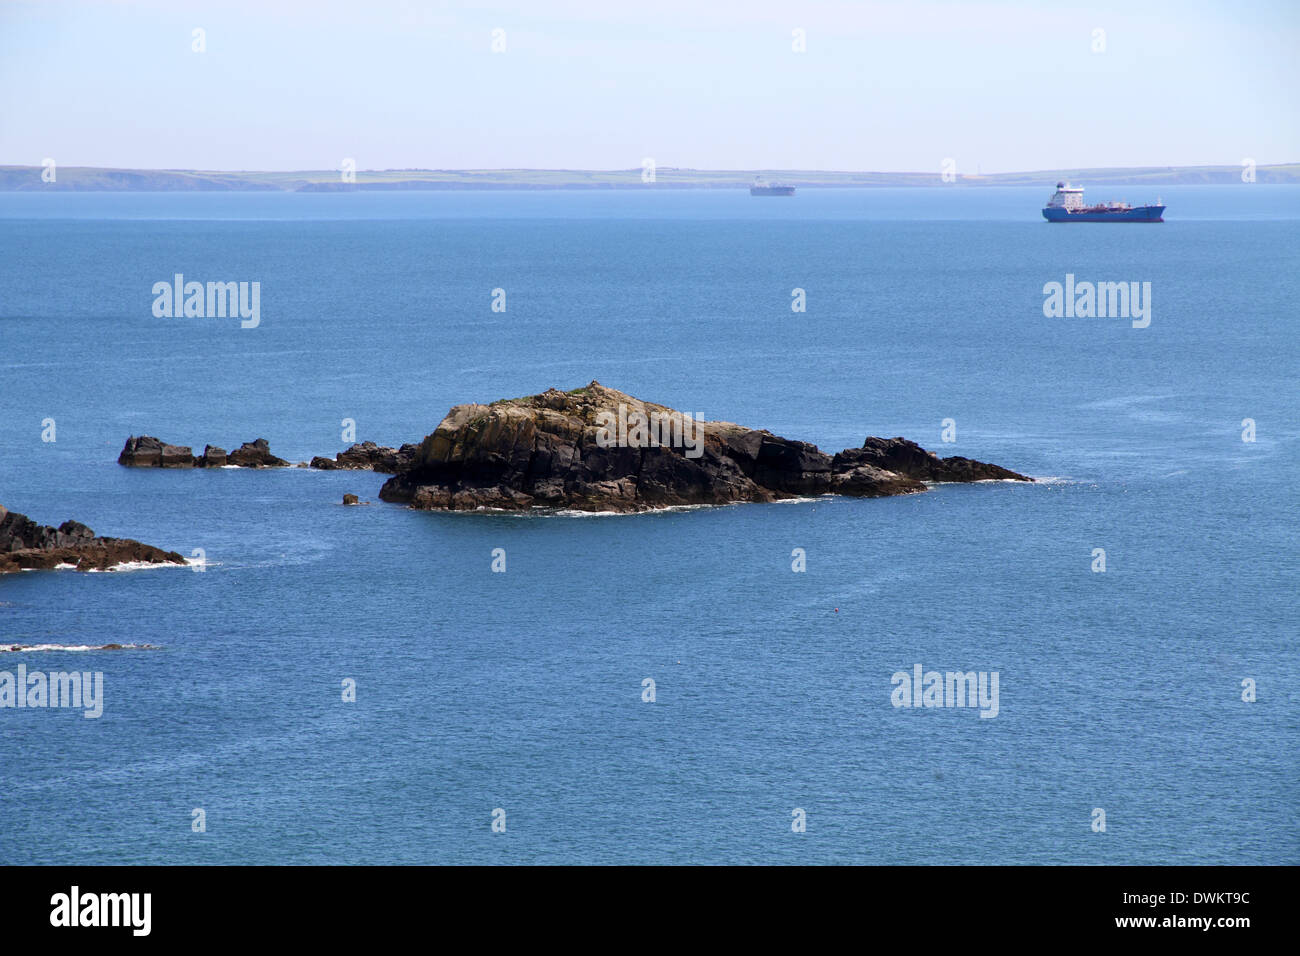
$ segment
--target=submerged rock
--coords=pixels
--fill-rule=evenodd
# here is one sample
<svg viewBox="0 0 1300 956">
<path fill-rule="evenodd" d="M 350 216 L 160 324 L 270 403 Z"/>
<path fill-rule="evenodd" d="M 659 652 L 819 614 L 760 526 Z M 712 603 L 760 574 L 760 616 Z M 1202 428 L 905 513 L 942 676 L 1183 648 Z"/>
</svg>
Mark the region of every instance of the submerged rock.
<svg viewBox="0 0 1300 956">
<path fill-rule="evenodd" d="M 186 564 L 184 558 L 178 553 L 170 552 L 130 539 L 96 537 L 90 527 L 70 519 L 57 527 L 39 525 L 24 515 L 9 511 L 0 504 L 0 574 L 29 569 L 54 569 L 62 565 L 70 565 L 79 570 L 104 570 L 126 563 Z"/>
<path fill-rule="evenodd" d="M 922 492 L 927 481 L 1032 480 L 1003 468 L 963 458 L 941 459 L 908 440 L 868 438 L 861 447 L 829 456 L 813 445 L 727 422 L 705 421 L 594 383 L 566 393 L 555 389 L 525 398 L 455 406 L 420 446 L 412 462 L 384 484 L 379 498 L 429 510 L 563 508 L 592 511 L 640 511 L 677 505 L 767 502 L 801 496 L 828 494 L 871 497 Z"/>
</svg>

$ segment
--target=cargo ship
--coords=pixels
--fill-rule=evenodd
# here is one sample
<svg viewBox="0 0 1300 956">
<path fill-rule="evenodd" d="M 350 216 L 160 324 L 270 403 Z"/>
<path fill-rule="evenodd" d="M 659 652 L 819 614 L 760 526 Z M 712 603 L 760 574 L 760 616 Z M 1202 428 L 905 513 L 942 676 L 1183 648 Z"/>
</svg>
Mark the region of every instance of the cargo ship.
<svg viewBox="0 0 1300 956">
<path fill-rule="evenodd" d="M 764 183 L 760 178 L 756 178 L 749 191 L 751 196 L 793 196 L 795 192 L 795 186 L 777 183 Z"/>
<path fill-rule="evenodd" d="M 1162 215 L 1166 207 L 1158 199 L 1155 205 L 1132 206 L 1123 202 L 1106 202 L 1091 206 L 1084 206 L 1082 187 L 1073 187 L 1063 181 L 1057 183 L 1056 191 L 1041 212 L 1048 222 L 1163 222 Z"/>
</svg>

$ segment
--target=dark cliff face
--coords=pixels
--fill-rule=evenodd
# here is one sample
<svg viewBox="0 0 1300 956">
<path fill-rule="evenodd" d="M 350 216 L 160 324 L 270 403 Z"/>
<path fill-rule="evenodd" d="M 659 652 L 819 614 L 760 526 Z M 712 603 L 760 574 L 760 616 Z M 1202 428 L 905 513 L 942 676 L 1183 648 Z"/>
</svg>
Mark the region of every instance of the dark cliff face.
<svg viewBox="0 0 1300 956">
<path fill-rule="evenodd" d="M 863 447 L 828 456 L 815 446 L 726 422 L 698 421 L 666 407 L 642 401 L 596 383 L 568 393 L 552 389 L 540 395 L 482 405 L 456 405 L 420 446 L 418 454 L 381 488 L 380 498 L 428 510 L 523 509 L 543 507 L 596 511 L 639 511 L 678 505 L 766 502 L 801 496 L 828 494 L 869 497 L 922 492 L 926 481 L 1031 480 L 1006 469 L 963 458 L 940 459 L 908 440 L 868 438 Z"/>
<path fill-rule="evenodd" d="M 0 574 L 28 569 L 53 569 L 61 565 L 71 565 L 80 570 L 105 570 L 120 564 L 138 562 L 184 564 L 184 558 L 180 554 L 163 550 L 134 540 L 99 537 L 86 525 L 70 520 L 57 527 L 40 525 L 25 516 L 0 506 Z"/>
</svg>

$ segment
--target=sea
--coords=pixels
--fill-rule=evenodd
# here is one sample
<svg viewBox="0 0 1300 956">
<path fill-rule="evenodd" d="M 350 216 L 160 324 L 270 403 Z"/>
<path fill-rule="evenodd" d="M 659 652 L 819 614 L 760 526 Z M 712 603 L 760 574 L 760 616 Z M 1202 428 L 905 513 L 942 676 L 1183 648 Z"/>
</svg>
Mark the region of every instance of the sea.
<svg viewBox="0 0 1300 956">
<path fill-rule="evenodd" d="M 15 573 L 0 580 L 0 648 L 0 672 L 102 672 L 102 710 L 0 707 L 0 864 L 1300 864 L 1300 597 L 1300 186 L 1242 185 L 1089 188 L 1089 199 L 1164 200 L 1164 224 L 1046 224 L 1047 188 L 800 189 L 794 198 L 750 197 L 745 189 L 302 193 L 0 193 L 0 503 L 47 525 L 70 519 L 184 554 L 187 567 Z M 423 439 L 453 405 L 580 387 L 594 380 L 644 399 L 838 450 L 892 435 L 1032 475 L 1035 483 L 940 484 L 919 495 L 870 500 L 827 497 L 630 515 L 424 513 L 378 500 L 384 474 L 300 469 L 131 470 L 115 463 L 127 436 L 146 434 L 199 450 L 266 438 L 273 453 L 297 463 L 368 439 L 391 446 Z M 155 316 L 153 288 L 183 280 L 260 283 L 259 319 Z M 1136 282 L 1146 318 L 1048 315 L 1046 286 Z M 915 669 L 996 678 L 996 707 L 910 693 Z"/>
</svg>

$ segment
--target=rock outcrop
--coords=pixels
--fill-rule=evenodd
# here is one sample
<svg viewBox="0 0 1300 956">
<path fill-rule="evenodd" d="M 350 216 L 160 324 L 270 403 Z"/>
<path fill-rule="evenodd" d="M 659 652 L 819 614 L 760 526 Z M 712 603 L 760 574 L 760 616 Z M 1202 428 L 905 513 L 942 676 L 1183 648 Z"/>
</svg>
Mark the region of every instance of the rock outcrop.
<svg viewBox="0 0 1300 956">
<path fill-rule="evenodd" d="M 378 445 L 371 440 L 351 446 L 338 454 L 335 459 L 318 456 L 311 458 L 310 467 L 322 470 L 371 470 L 376 472 L 393 474 L 411 467 L 415 462 L 420 446 L 412 443 L 406 444 L 397 449 Z"/>
<path fill-rule="evenodd" d="M 423 443 L 392 448 L 369 441 L 353 445 L 332 459 L 317 455 L 309 466 L 320 470 L 368 470 L 394 475 L 382 487 L 379 498 L 430 510 L 525 509 L 544 508 L 631 512 L 675 506 L 770 501 L 827 494 L 874 497 L 922 492 L 928 483 L 1031 479 L 1008 469 L 962 457 L 941 458 L 904 438 L 866 438 L 862 446 L 827 455 L 813 445 L 727 422 L 704 420 L 641 400 L 596 383 L 566 393 L 555 389 L 524 398 L 455 406 Z M 271 454 L 265 438 L 244 444 L 230 453 L 209 444 L 196 459 L 188 446 L 173 446 L 151 436 L 130 437 L 118 463 L 138 467 L 284 467 L 290 463 Z"/>
<path fill-rule="evenodd" d="M 252 468 L 286 467 L 291 463 L 273 455 L 266 440 L 261 438 L 245 443 L 231 452 L 214 445 L 205 446 L 203 454 L 195 457 L 190 446 L 171 445 L 151 436 L 130 436 L 117 460 L 120 465 L 135 467 L 192 468 L 234 466 Z M 314 457 L 308 467 L 324 470 L 367 470 L 391 474 L 405 470 L 414 464 L 420 449 L 418 444 L 405 444 L 398 448 L 377 445 L 372 440 L 350 446 L 332 459 L 321 456 Z"/>
<path fill-rule="evenodd" d="M 190 446 L 170 445 L 153 436 L 130 436 L 117 460 L 120 465 L 135 467 L 185 468 L 222 467 L 228 465 L 256 468 L 289 466 L 289 462 L 271 454 L 266 440 L 261 438 L 245 443 L 229 454 L 222 447 L 206 445 L 202 455 L 195 457 Z"/>
<path fill-rule="evenodd" d="M 922 492 L 929 481 L 1032 480 L 1001 467 L 958 457 L 941 459 L 908 440 L 868 438 L 861 447 L 829 456 L 812 445 L 726 422 L 700 420 L 663 406 L 642 401 L 596 383 L 566 393 L 555 389 L 528 398 L 455 406 L 420 446 L 412 462 L 384 484 L 379 498 L 427 510 L 528 509 L 536 507 L 631 512 L 680 505 L 767 502 L 801 496 L 829 494 L 871 497 Z"/>
<path fill-rule="evenodd" d="M 227 464 L 241 467 L 260 468 L 289 466 L 289 462 L 270 454 L 268 442 L 264 439 L 259 438 L 252 442 L 246 442 L 226 456 Z"/>
<path fill-rule="evenodd" d="M 186 564 L 185 559 L 178 553 L 170 552 L 130 539 L 96 537 L 90 527 L 75 521 L 66 521 L 57 528 L 38 524 L 22 514 L 9 511 L 0 504 L 0 574 L 29 569 L 54 569 L 62 565 L 70 565 L 79 570 L 104 570 L 126 563 Z"/>
<path fill-rule="evenodd" d="M 195 466 L 195 459 L 189 446 L 171 445 L 151 436 L 131 436 L 127 441 L 118 459 L 118 464 L 135 467 L 191 468 Z"/>
<path fill-rule="evenodd" d="M 202 467 L 225 467 L 228 463 L 228 457 L 225 449 L 211 445 L 206 445 L 203 454 L 196 464 Z"/>
</svg>

